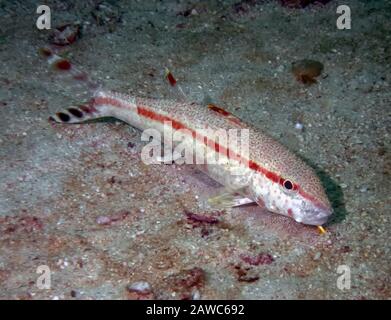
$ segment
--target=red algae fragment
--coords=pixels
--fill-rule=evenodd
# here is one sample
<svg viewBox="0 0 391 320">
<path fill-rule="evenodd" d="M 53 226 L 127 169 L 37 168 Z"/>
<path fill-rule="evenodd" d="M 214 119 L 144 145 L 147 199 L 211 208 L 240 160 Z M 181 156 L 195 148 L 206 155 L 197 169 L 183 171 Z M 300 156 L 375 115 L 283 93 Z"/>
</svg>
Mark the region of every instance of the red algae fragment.
<svg viewBox="0 0 391 320">
<path fill-rule="evenodd" d="M 187 224 L 193 228 L 193 229 L 200 228 L 200 234 L 202 238 L 206 238 L 213 232 L 215 226 L 226 229 L 230 229 L 230 226 L 217 218 L 218 216 L 222 215 L 225 211 L 214 211 L 209 215 L 197 214 L 189 211 L 185 209 L 184 212 L 187 218 L 186 220 Z"/>
<path fill-rule="evenodd" d="M 188 219 L 196 222 L 200 222 L 204 223 L 215 224 L 219 222 L 219 221 L 217 218 L 209 216 L 206 216 L 199 214 L 189 212 L 185 212 L 186 215 Z"/>
<path fill-rule="evenodd" d="M 192 213 L 188 211 L 185 211 L 185 213 L 187 217 L 190 221 L 201 223 L 214 224 L 216 224 L 220 221 L 216 218 L 211 216 L 207 216 L 198 214 Z"/>
<path fill-rule="evenodd" d="M 0 223 L 1 227 L 0 229 L 0 233 L 7 233 L 20 232 L 31 233 L 35 231 L 43 230 L 43 225 L 42 221 L 38 217 L 30 216 L 15 217 L 11 216 L 7 216 L 0 219 Z"/>
<path fill-rule="evenodd" d="M 199 267 L 195 267 L 191 269 L 187 269 L 183 270 L 178 273 L 171 275 L 164 279 L 164 281 L 167 285 L 164 291 L 162 298 L 169 292 L 175 293 L 175 297 L 179 299 L 185 300 L 194 299 L 200 295 L 199 289 L 204 287 L 206 279 L 205 271 Z"/>
<path fill-rule="evenodd" d="M 274 260 L 274 258 L 269 254 L 265 253 L 261 253 L 255 256 L 251 256 L 243 254 L 240 255 L 240 258 L 246 263 L 256 266 L 261 265 L 266 265 L 271 264 Z"/>
<path fill-rule="evenodd" d="M 271 264 L 274 260 L 274 259 L 270 254 L 266 253 L 260 253 L 256 255 L 241 254 L 239 255 L 240 259 L 244 262 L 244 265 L 240 262 L 233 266 L 237 276 L 237 280 L 240 282 L 245 282 L 250 283 L 258 281 L 260 277 L 257 270 L 251 266 L 267 265 Z"/>
<path fill-rule="evenodd" d="M 205 275 L 204 271 L 200 268 L 196 267 L 189 270 L 184 270 L 182 273 L 178 274 L 176 279 L 174 279 L 174 283 L 178 286 L 180 286 L 186 288 L 199 287 L 203 285 L 205 280 Z"/>
<path fill-rule="evenodd" d="M 244 268 L 240 265 L 235 265 L 234 268 L 236 271 L 237 276 L 237 280 L 240 282 L 246 282 L 250 283 L 255 282 L 258 280 L 259 280 L 259 275 L 255 273 L 250 267 Z"/>
</svg>

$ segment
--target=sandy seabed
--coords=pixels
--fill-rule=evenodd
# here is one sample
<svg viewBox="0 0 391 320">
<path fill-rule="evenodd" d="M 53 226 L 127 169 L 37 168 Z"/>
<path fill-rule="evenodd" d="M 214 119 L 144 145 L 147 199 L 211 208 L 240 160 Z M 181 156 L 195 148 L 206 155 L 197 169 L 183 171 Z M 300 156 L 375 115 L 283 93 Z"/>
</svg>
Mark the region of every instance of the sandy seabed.
<svg viewBox="0 0 391 320">
<path fill-rule="evenodd" d="M 121 122 L 105 121 L 69 126 L 49 123 L 46 118 L 54 112 L 83 100 L 83 91 L 48 71 L 47 64 L 37 55 L 37 49 L 51 43 L 53 30 L 39 30 L 35 27 L 37 2 L 33 1 L 3 2 L 0 9 L 0 299 L 7 299 L 217 299 L 390 299 L 390 214 L 391 8 L 391 1 L 363 1 L 343 0 L 297 9 L 283 7 L 276 1 L 219 2 L 173 1 L 106 1 L 50 1 L 53 28 L 69 23 L 80 25 L 80 35 L 74 43 L 64 47 L 63 54 L 108 89 L 144 97 L 169 98 L 171 93 L 163 79 L 165 66 L 171 68 L 191 101 L 211 101 L 266 132 L 308 161 L 317 171 L 334 206 L 335 215 L 322 236 L 313 228 L 253 206 L 223 210 L 210 209 L 205 199 L 218 192 L 219 186 L 192 166 L 166 165 L 147 166 L 140 159 L 140 132 Z M 314 85 L 300 84 L 291 73 L 291 63 L 300 59 L 315 59 L 325 66 Z M 352 29 L 339 31 L 336 26 L 338 4 L 348 5 L 352 12 Z M 41 265 L 49 266 L 51 273 L 51 287 L 48 291 L 37 286 L 37 268 Z M 343 264 L 351 271 L 351 289 L 338 290 L 338 268 Z M 298 131 L 297 122 L 304 127 Z"/>
</svg>

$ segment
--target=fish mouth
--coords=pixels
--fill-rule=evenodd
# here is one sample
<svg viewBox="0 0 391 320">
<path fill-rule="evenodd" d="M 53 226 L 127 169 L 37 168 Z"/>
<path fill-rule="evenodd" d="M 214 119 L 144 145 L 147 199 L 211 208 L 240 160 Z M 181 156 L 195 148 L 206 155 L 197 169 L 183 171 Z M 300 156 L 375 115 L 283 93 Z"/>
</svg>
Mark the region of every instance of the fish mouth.
<svg viewBox="0 0 391 320">
<path fill-rule="evenodd" d="M 300 217 L 295 218 L 296 221 L 304 224 L 311 225 L 319 226 L 324 225 L 332 214 L 332 209 L 328 208 L 324 208 L 314 207 L 313 208 L 309 208 L 305 210 L 303 215 Z"/>
<path fill-rule="evenodd" d="M 329 215 L 321 217 L 317 217 L 312 219 L 308 222 L 306 222 L 306 224 L 318 226 L 322 226 L 323 225 L 328 221 L 329 217 Z"/>
</svg>

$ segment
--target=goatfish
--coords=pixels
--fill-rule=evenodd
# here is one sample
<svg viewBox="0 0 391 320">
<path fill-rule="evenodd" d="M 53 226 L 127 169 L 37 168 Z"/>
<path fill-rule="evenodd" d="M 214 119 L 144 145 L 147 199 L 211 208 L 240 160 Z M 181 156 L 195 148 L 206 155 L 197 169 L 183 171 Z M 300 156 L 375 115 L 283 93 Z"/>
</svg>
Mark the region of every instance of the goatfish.
<svg viewBox="0 0 391 320">
<path fill-rule="evenodd" d="M 71 106 L 50 116 L 49 120 L 61 123 L 71 124 L 104 117 L 113 117 L 123 121 L 140 130 L 154 129 L 163 134 L 167 124 L 174 130 L 184 131 L 182 143 L 194 146 L 194 138 L 198 143 L 194 151 L 197 155 L 204 154 L 225 156 L 234 155 L 233 161 L 203 165 L 203 170 L 213 179 L 221 184 L 232 196 L 229 201 L 233 207 L 251 203 L 255 203 L 271 212 L 287 216 L 302 224 L 318 226 L 319 230 L 324 233 L 323 225 L 332 214 L 333 210 L 320 180 L 313 169 L 297 156 L 280 143 L 253 125 L 246 123 L 222 108 L 213 104 L 205 105 L 180 99 L 157 99 L 137 97 L 105 90 L 98 86 L 92 85 L 86 74 L 66 59 L 61 58 L 51 48 L 45 48 L 40 51 L 51 66 L 77 80 L 86 82 L 91 89 L 91 98 L 87 103 L 77 106 Z M 237 146 L 211 139 L 203 135 L 204 129 L 222 130 L 249 130 L 248 156 L 243 156 Z M 169 71 L 165 75 L 173 87 L 177 82 Z M 210 204 L 222 199 L 228 199 L 224 196 L 211 198 Z"/>
</svg>

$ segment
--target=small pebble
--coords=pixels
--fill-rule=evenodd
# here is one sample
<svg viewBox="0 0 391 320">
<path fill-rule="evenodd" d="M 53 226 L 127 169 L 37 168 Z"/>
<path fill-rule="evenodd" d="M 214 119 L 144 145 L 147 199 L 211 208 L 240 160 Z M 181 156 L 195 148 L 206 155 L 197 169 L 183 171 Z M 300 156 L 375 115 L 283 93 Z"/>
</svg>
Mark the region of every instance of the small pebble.
<svg viewBox="0 0 391 320">
<path fill-rule="evenodd" d="M 305 126 L 301 123 L 297 122 L 295 125 L 295 129 L 302 131 L 304 127 Z"/>
<path fill-rule="evenodd" d="M 198 291 L 197 289 L 193 291 L 192 296 L 192 300 L 200 300 L 201 296 L 200 291 L 199 293 L 199 289 Z"/>
<path fill-rule="evenodd" d="M 308 59 L 304 59 L 302 60 L 296 61 L 292 63 L 291 71 L 299 82 L 301 82 L 305 84 L 309 84 L 316 83 L 316 82 L 315 78 L 319 76 L 324 68 L 323 64 L 317 61 Z"/>
<path fill-rule="evenodd" d="M 127 290 L 130 292 L 136 292 L 142 294 L 147 294 L 151 292 L 151 287 L 149 283 L 145 281 L 137 281 L 139 282 L 135 282 L 127 286 Z"/>
<path fill-rule="evenodd" d="M 105 216 L 100 216 L 96 219 L 96 223 L 102 225 L 106 225 L 111 223 L 111 219 L 109 217 Z"/>
</svg>

